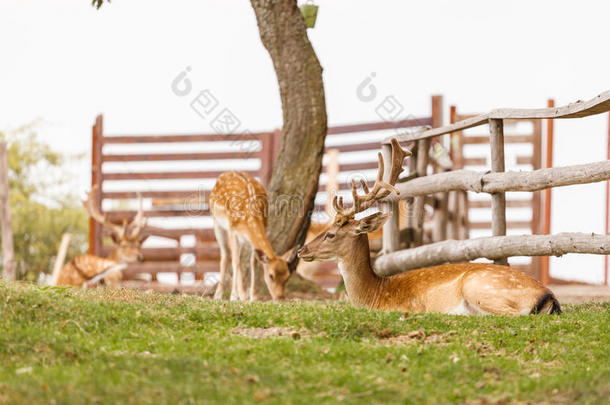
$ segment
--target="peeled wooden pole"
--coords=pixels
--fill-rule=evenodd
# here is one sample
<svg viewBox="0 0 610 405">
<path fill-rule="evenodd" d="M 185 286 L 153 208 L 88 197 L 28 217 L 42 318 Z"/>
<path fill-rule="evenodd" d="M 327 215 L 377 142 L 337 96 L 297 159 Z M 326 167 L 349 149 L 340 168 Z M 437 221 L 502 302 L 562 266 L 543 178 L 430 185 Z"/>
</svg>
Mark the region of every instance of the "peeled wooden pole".
<svg viewBox="0 0 610 405">
<path fill-rule="evenodd" d="M 57 286 L 57 281 L 61 270 L 64 265 L 65 260 L 66 256 L 69 246 L 71 238 L 71 234 L 65 233 L 62 237 L 55 262 L 53 268 L 51 280 L 50 285 Z"/>
<path fill-rule="evenodd" d="M 415 226 L 414 237 L 414 245 L 419 246 L 423 244 L 424 234 L 425 206 L 425 196 L 419 196 L 415 198 L 414 205 Z M 416 159 L 416 171 L 418 177 L 425 177 L 427 173 L 428 162 L 429 158 L 430 139 L 424 139 L 416 142 L 417 155 Z"/>
<path fill-rule="evenodd" d="M 390 215 L 382 230 L 382 249 L 383 253 L 393 252 L 399 249 L 400 245 L 400 239 L 399 219 L 400 213 L 398 201 L 384 202 L 381 205 L 382 210 Z M 385 162 L 392 162 L 392 148 L 390 144 L 384 144 L 382 147 L 382 155 Z M 391 166 L 389 163 L 384 166 L 383 181 L 388 181 L 390 176 Z"/>
<path fill-rule="evenodd" d="M 546 150 L 546 154 L 545 158 L 546 162 L 545 167 L 550 169 L 553 165 L 553 147 L 554 125 L 554 120 L 548 118 L 547 123 Z M 552 188 L 545 189 L 544 198 L 544 220 L 542 234 L 550 234 L 551 230 L 551 212 Z M 541 282 L 546 285 L 550 283 L 550 258 L 544 255 L 541 259 Z M 548 108 L 553 108 L 555 104 L 553 99 L 548 99 L 547 104 Z"/>
<path fill-rule="evenodd" d="M 503 121 L 500 119 L 490 119 L 489 123 L 491 150 L 491 158 L 492 172 L 505 172 L 504 149 L 504 144 Z M 501 236 L 506 235 L 506 201 L 504 192 L 497 192 L 492 194 L 492 236 Z M 505 258 L 496 258 L 495 263 L 504 265 L 509 264 Z"/>
<path fill-rule="evenodd" d="M 381 256 L 375 261 L 375 270 L 377 274 L 387 276 L 401 273 L 415 269 L 448 263 L 465 262 L 480 258 L 486 258 L 492 260 L 513 256 L 560 256 L 567 253 L 610 254 L 610 235 L 605 235 L 586 233 L 561 233 L 554 235 L 518 235 L 486 237 L 459 241 L 451 240 L 430 244 L 416 248 L 399 251 Z"/>
<path fill-rule="evenodd" d="M 495 173 L 479 173 L 468 170 L 460 170 L 430 175 L 423 178 L 417 178 L 404 183 L 400 183 L 395 186 L 400 190 L 400 195 L 391 194 L 384 200 L 392 200 L 405 199 L 421 195 L 427 195 L 445 191 L 456 190 L 491 193 L 515 191 L 520 192 L 528 192 L 546 189 L 552 187 L 591 183 L 610 180 L 610 160 L 592 163 L 531 171 Z"/>
</svg>

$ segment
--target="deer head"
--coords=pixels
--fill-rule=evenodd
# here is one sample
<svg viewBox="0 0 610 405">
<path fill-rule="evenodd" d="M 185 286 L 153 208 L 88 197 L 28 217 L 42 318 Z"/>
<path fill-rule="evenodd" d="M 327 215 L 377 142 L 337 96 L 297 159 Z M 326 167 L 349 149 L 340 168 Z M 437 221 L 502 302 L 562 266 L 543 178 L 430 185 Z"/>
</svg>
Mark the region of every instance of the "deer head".
<svg viewBox="0 0 610 405">
<path fill-rule="evenodd" d="M 116 246 L 109 258 L 121 263 L 127 263 L 141 261 L 143 260 L 143 256 L 140 250 L 141 245 L 149 235 L 141 235 L 145 225 L 143 213 L 142 195 L 138 195 L 139 199 L 139 208 L 137 213 L 133 220 L 129 222 L 125 220 L 121 225 L 116 224 L 109 221 L 106 214 L 102 214 L 95 205 L 96 195 L 99 191 L 99 187 L 94 186 L 88 194 L 87 199 L 83 201 L 88 213 L 91 217 L 105 228 L 110 231 L 111 237 Z"/>
<path fill-rule="evenodd" d="M 392 139 L 392 158 L 390 174 L 387 182 L 383 180 L 384 162 L 381 152 L 377 155 L 379 161 L 377 178 L 373 187 L 370 191 L 365 181 L 361 179 L 361 185 L 365 194 L 359 196 L 357 183 L 352 180 L 352 194 L 354 202 L 350 208 L 345 208 L 342 197 L 333 197 L 333 204 L 336 214 L 331 225 L 323 231 L 314 239 L 299 250 L 298 254 L 300 258 L 306 261 L 327 261 L 334 260 L 340 257 L 348 257 L 355 247 L 355 240 L 365 238 L 367 233 L 376 231 L 384 224 L 389 216 L 379 212 L 360 219 L 355 219 L 355 215 L 369 208 L 379 200 L 383 199 L 393 191 L 399 193 L 398 189 L 394 186 L 402 170 L 402 165 L 404 158 L 412 154 L 408 151 L 402 149 L 396 139 Z"/>
<path fill-rule="evenodd" d="M 257 259 L 262 263 L 264 272 L 264 280 L 274 301 L 284 299 L 284 294 L 285 286 L 292 273 L 291 274 L 289 263 L 293 262 L 296 259 L 298 247 L 296 247 L 289 250 L 281 256 L 273 258 L 269 258 L 261 249 L 253 249 Z"/>
</svg>

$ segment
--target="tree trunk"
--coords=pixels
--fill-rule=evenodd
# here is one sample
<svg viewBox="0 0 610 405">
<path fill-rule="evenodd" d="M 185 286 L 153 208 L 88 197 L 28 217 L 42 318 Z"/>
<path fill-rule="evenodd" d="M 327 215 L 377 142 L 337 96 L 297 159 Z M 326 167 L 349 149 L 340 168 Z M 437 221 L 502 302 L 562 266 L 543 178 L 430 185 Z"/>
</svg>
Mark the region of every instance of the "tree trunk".
<svg viewBox="0 0 610 405">
<path fill-rule="evenodd" d="M 283 127 L 281 141 L 268 189 L 269 199 L 269 218 L 267 232 L 272 245 L 276 253 L 280 254 L 292 247 L 304 242 L 318 187 L 318 179 L 321 171 L 325 137 L 327 132 L 327 121 L 324 90 L 322 78 L 322 68 L 307 35 L 305 23 L 295 0 L 250 0 L 256 16 L 262 43 L 270 54 L 278 80 L 283 112 Z"/>
</svg>

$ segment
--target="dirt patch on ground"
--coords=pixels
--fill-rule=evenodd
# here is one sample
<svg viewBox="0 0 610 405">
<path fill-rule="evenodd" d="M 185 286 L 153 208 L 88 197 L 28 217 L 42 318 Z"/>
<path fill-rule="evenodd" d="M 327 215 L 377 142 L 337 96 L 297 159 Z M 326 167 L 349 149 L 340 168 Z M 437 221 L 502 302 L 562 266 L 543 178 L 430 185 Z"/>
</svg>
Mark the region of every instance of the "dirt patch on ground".
<svg viewBox="0 0 610 405">
<path fill-rule="evenodd" d="M 453 330 L 444 333 L 437 331 L 427 332 L 420 329 L 403 334 L 384 337 L 379 338 L 380 343 L 391 345 L 396 344 L 412 344 L 419 343 L 441 345 L 446 345 L 457 332 Z"/>
<path fill-rule="evenodd" d="M 255 328 L 237 327 L 232 330 L 233 334 L 257 339 L 281 337 L 288 337 L 296 340 L 305 337 L 310 337 L 311 335 L 307 330 L 298 330 L 288 327 L 275 327 Z"/>
</svg>

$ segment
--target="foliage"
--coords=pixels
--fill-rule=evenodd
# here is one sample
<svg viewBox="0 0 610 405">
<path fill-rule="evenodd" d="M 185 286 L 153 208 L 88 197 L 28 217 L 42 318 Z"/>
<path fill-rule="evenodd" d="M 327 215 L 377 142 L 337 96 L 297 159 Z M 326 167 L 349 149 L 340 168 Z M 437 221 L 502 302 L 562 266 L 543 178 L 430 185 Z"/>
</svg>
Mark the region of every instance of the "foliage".
<svg viewBox="0 0 610 405">
<path fill-rule="evenodd" d="M 0 133 L 0 138 L 6 141 L 8 145 L 10 199 L 11 203 L 15 253 L 19 278 L 35 279 L 40 272 L 49 272 L 63 234 L 71 232 L 72 238 L 68 258 L 83 253 L 86 247 L 87 229 L 87 216 L 76 196 L 62 189 L 69 185 L 70 177 L 64 166 L 68 158 L 52 150 L 49 146 L 38 139 L 34 131 L 36 124 L 31 124 L 4 134 Z"/>
<path fill-rule="evenodd" d="M 564 316 L 470 317 L 380 312 L 355 308 L 343 302 L 229 303 L 191 297 L 121 290 L 41 289 L 21 284 L 0 284 L 0 403 L 254 403 L 376 403 L 530 403 L 604 403 L 610 393 L 610 354 L 608 347 L 610 304 L 566 305 Z M 243 331 L 263 331 L 286 330 L 281 336 L 244 337 Z"/>
<path fill-rule="evenodd" d="M 105 0 L 92 0 L 92 6 L 98 9 L 103 5 L 104 1 Z M 109 3 L 112 1 L 110 0 L 106 0 L 107 3 Z"/>
</svg>

